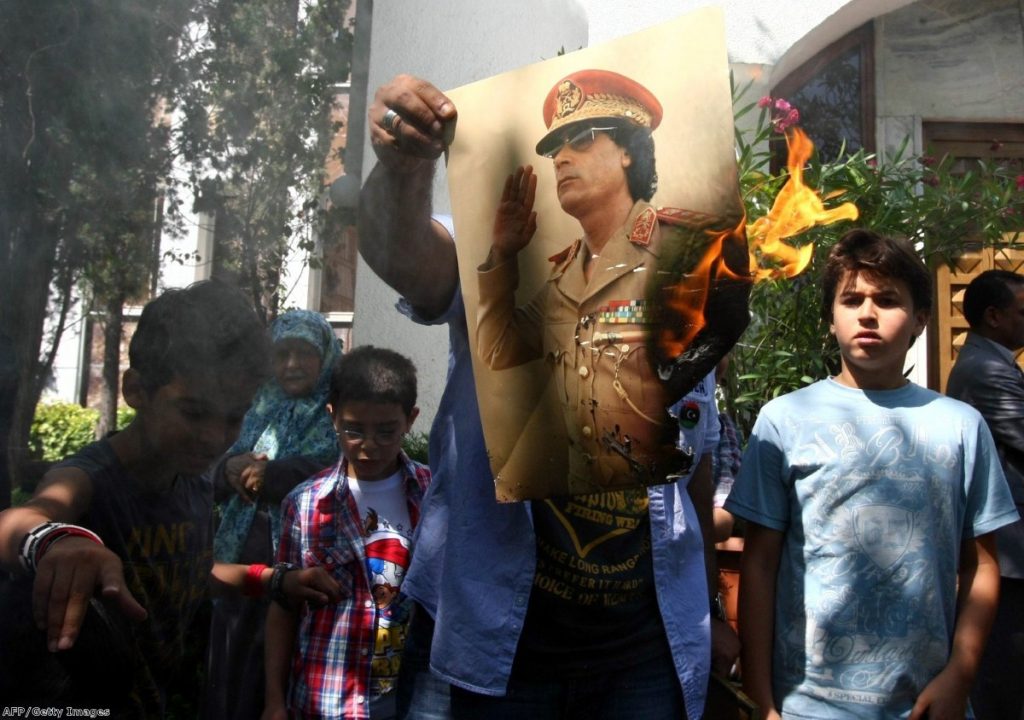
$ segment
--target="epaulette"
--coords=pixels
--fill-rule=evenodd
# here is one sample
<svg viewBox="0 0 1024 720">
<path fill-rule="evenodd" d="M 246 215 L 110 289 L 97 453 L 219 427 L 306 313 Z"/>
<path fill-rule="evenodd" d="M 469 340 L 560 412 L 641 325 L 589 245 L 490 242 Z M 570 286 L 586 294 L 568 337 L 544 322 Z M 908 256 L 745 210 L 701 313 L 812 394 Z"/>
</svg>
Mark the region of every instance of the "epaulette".
<svg viewBox="0 0 1024 720">
<path fill-rule="evenodd" d="M 572 244 L 561 251 L 549 257 L 548 260 L 556 265 L 556 267 L 561 265 L 568 260 L 575 257 L 581 243 L 581 241 L 578 237 Z"/>
<path fill-rule="evenodd" d="M 650 244 L 651 237 L 656 226 L 657 216 L 653 208 L 647 207 L 640 213 L 637 216 L 630 234 L 629 241 L 634 244 L 646 247 Z"/>
<path fill-rule="evenodd" d="M 722 225 L 722 218 L 710 214 L 686 209 L 661 207 L 657 212 L 657 219 L 666 224 L 694 230 L 702 230 L 714 226 Z"/>
</svg>

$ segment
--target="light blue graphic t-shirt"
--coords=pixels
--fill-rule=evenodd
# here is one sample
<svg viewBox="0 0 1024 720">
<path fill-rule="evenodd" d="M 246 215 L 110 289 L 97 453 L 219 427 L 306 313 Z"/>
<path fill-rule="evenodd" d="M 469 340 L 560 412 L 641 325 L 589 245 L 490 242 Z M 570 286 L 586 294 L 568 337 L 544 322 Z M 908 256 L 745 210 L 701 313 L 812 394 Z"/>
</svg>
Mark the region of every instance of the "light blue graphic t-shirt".
<svg viewBox="0 0 1024 720">
<path fill-rule="evenodd" d="M 964 404 L 912 384 L 890 391 L 860 391 L 826 379 L 766 404 L 756 422 L 736 483 L 725 507 L 738 516 L 786 534 L 777 578 L 773 669 L 774 697 L 785 718 L 894 718 L 907 717 L 919 693 L 947 663 L 955 619 L 957 573 L 961 540 L 985 534 L 1017 518 L 988 428 L 976 411 Z"/>
</svg>

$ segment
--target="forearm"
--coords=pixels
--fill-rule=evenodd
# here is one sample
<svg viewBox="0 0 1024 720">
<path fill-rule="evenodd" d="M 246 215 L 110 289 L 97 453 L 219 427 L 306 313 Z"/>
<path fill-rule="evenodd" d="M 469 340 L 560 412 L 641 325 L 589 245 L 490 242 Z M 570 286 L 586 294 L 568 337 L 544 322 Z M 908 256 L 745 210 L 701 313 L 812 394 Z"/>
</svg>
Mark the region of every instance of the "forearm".
<svg viewBox="0 0 1024 720">
<path fill-rule="evenodd" d="M 9 570 L 20 570 L 18 555 L 20 546 L 26 535 L 34 528 L 46 522 L 76 523 L 88 508 L 92 493 L 91 483 L 82 471 L 72 468 L 60 468 L 47 474 L 33 498 L 23 505 L 0 512 L 0 565 Z"/>
<path fill-rule="evenodd" d="M 965 691 L 969 688 L 975 675 L 996 614 L 1000 579 L 994 536 L 990 534 L 965 542 L 962 552 L 958 594 L 958 611 L 948 667 L 966 682 Z"/>
<path fill-rule="evenodd" d="M 290 662 L 295 643 L 298 617 L 275 602 L 269 605 L 265 623 L 265 669 L 266 679 L 265 700 L 267 707 L 285 705 L 290 672 Z"/>
<path fill-rule="evenodd" d="M 26 534 L 33 528 L 40 524 L 54 520 L 38 508 L 24 506 L 6 510 L 0 513 L 0 564 L 5 569 L 11 571 L 21 571 L 18 556 L 19 547 Z"/>
<path fill-rule="evenodd" d="M 405 166 L 396 169 L 379 162 L 370 174 L 360 196 L 358 219 L 359 252 L 376 274 L 420 311 L 432 317 L 440 315 L 447 307 L 457 286 L 458 274 L 454 245 L 434 224 L 431 217 L 431 201 L 434 161 L 410 158 Z"/>
<path fill-rule="evenodd" d="M 254 566 L 243 564 L 215 562 L 211 571 L 210 578 L 211 593 L 215 595 L 234 594 L 249 594 L 253 596 L 261 596 L 267 592 L 273 570 L 269 566 L 256 573 L 258 566 Z M 251 574 L 252 579 L 247 581 Z"/>
<path fill-rule="evenodd" d="M 750 523 L 748 529 L 745 546 L 741 561 L 741 578 L 738 610 L 741 642 L 741 668 L 744 690 L 766 714 L 775 708 L 772 686 L 772 666 L 776 593 L 776 581 L 781 543 L 781 534 Z"/>
</svg>

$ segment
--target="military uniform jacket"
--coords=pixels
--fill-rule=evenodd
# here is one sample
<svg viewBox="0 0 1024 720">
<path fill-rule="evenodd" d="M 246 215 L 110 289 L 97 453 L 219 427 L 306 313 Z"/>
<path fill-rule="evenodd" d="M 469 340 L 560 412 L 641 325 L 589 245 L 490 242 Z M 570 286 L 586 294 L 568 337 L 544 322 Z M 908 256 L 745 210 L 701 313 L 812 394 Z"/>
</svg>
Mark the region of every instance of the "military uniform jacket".
<svg viewBox="0 0 1024 720">
<path fill-rule="evenodd" d="M 479 290 L 477 339 L 479 356 L 495 371 L 542 358 L 550 366 L 564 410 L 564 417 L 570 442 L 570 487 L 574 494 L 667 481 L 666 476 L 687 470 L 690 460 L 675 447 L 678 429 L 666 409 L 679 398 L 668 397 L 649 360 L 647 342 L 658 321 L 658 310 L 649 299 L 665 237 L 680 240 L 678 230 L 684 231 L 688 243 L 702 237 L 697 228 L 710 217 L 682 211 L 659 215 L 647 202 L 637 201 L 623 225 L 609 239 L 600 256 L 590 260 L 594 265 L 589 283 L 584 276 L 585 245 L 579 239 L 551 259 L 555 265 L 544 286 L 527 306 L 515 308 L 514 294 L 519 280 L 517 263 L 509 262 L 478 272 Z"/>
</svg>

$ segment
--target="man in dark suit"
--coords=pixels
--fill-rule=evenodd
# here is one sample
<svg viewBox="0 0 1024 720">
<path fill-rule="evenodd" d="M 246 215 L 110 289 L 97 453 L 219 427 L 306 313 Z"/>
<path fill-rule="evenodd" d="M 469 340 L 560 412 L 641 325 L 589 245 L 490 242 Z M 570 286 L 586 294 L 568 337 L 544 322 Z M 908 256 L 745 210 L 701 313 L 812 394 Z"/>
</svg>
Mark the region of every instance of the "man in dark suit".
<svg viewBox="0 0 1024 720">
<path fill-rule="evenodd" d="M 1015 352 L 1024 347 L 1024 275 L 1002 270 L 988 270 L 970 282 L 964 297 L 964 314 L 971 328 L 948 379 L 946 394 L 972 405 L 983 415 L 995 439 L 1003 469 L 1018 509 L 1024 515 L 1024 373 L 1015 361 Z M 1024 720 L 1024 686 L 1020 675 L 1024 662 L 1024 519 L 996 531 L 1001 578 L 999 608 L 971 696 L 971 703 L 979 720 Z"/>
</svg>

